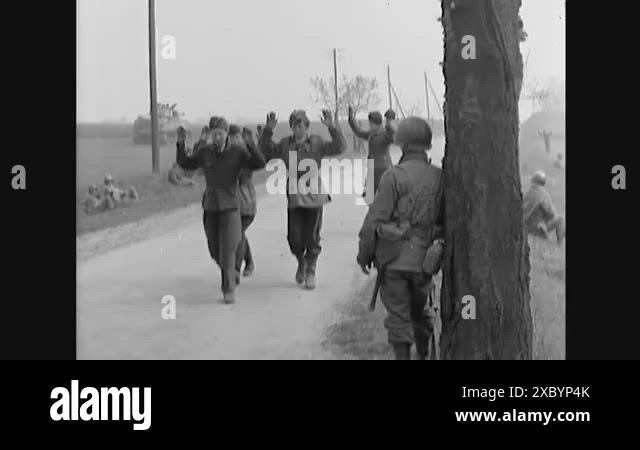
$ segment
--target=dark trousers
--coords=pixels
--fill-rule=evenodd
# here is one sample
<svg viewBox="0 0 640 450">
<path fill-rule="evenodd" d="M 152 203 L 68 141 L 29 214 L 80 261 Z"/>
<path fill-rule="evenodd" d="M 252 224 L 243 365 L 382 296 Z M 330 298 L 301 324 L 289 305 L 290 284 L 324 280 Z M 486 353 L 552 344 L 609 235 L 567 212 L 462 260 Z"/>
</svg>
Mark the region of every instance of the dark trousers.
<svg viewBox="0 0 640 450">
<path fill-rule="evenodd" d="M 377 192 L 380 182 L 381 179 L 384 173 L 386 172 L 387 168 L 376 168 L 374 171 L 374 192 Z"/>
<path fill-rule="evenodd" d="M 235 269 L 241 272 L 243 260 L 246 266 L 253 263 L 251 251 L 249 243 L 245 233 L 248 228 L 254 220 L 255 216 L 251 215 L 252 216 L 243 215 L 241 218 L 241 228 L 242 234 L 240 243 L 237 247 Z"/>
<path fill-rule="evenodd" d="M 388 339 L 391 344 L 415 344 L 418 354 L 427 355 L 429 350 L 429 341 L 434 331 L 435 313 L 433 308 L 429 301 L 432 288 L 431 277 L 422 273 L 387 270 L 384 273 L 380 288 L 381 298 L 388 314 L 384 324 L 388 332 Z"/>
<path fill-rule="evenodd" d="M 219 266 L 222 274 L 222 293 L 233 292 L 236 286 L 236 277 L 235 268 L 236 252 L 241 240 L 242 233 L 240 213 L 238 209 L 229 211 L 219 211 L 215 212 L 205 211 L 203 215 L 203 223 L 208 245 L 209 252 L 212 258 Z"/>
<path fill-rule="evenodd" d="M 299 260 L 304 259 L 307 265 L 307 273 L 315 273 L 316 266 L 318 257 L 321 252 L 320 239 L 320 233 L 322 225 L 322 219 L 323 207 L 317 208 L 296 208 L 288 209 L 288 233 L 287 237 L 290 250 Z"/>
<path fill-rule="evenodd" d="M 380 182 L 382 177 L 388 168 L 384 167 L 382 168 L 375 168 L 374 171 L 373 178 L 373 182 L 374 196 L 376 192 L 377 193 Z M 365 185 L 365 193 L 363 193 L 363 196 L 365 196 L 367 191 L 370 187 Z"/>
</svg>

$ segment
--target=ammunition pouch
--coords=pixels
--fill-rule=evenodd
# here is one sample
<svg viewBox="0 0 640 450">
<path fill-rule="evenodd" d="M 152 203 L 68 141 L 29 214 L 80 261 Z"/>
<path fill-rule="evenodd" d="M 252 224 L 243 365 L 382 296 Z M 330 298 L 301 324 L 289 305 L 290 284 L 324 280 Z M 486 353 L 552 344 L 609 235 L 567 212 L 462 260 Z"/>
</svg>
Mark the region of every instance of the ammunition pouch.
<svg viewBox="0 0 640 450">
<path fill-rule="evenodd" d="M 410 226 L 409 222 L 398 224 L 394 222 L 379 224 L 376 229 L 376 233 L 377 237 L 375 255 L 377 269 L 383 268 L 394 260 L 399 256 L 402 249 L 402 245 Z"/>
<path fill-rule="evenodd" d="M 422 265 L 423 272 L 428 275 L 432 276 L 438 273 L 440 269 L 442 260 L 443 259 L 444 245 L 442 241 L 433 242 L 427 250 Z"/>
</svg>

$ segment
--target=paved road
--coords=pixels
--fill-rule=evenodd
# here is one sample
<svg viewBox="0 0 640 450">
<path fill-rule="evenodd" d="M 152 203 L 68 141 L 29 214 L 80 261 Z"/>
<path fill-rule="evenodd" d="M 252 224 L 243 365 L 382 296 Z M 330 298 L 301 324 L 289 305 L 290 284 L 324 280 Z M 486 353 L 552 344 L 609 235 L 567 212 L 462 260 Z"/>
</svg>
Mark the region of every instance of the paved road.
<svg viewBox="0 0 640 450">
<path fill-rule="evenodd" d="M 256 263 L 255 275 L 243 280 L 237 291 L 237 304 L 227 306 L 221 302 L 219 269 L 209 258 L 201 222 L 201 209 L 191 208 L 192 221 L 176 230 L 99 256 L 79 264 L 77 270 L 78 359 L 323 359 L 332 357 L 323 351 L 321 344 L 325 327 L 337 319 L 336 305 L 350 300 L 368 281 L 354 262 L 357 249 L 357 233 L 366 212 L 366 206 L 355 206 L 355 195 L 334 195 L 332 203 L 325 207 L 322 236 L 323 251 L 319 261 L 317 288 L 313 291 L 302 289 L 294 283 L 295 259 L 290 255 L 286 241 L 286 203 L 284 197 L 261 194 L 258 216 L 248 233 Z M 162 319 L 162 298 L 167 295 L 176 297 L 176 320 Z"/>
</svg>

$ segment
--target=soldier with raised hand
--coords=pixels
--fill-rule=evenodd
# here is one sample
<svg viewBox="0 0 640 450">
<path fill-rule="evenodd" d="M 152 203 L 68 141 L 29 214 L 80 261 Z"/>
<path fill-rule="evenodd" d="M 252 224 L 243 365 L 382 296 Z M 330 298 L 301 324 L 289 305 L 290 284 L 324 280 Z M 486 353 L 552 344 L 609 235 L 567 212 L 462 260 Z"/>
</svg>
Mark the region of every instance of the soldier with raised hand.
<svg viewBox="0 0 640 450">
<path fill-rule="evenodd" d="M 419 359 L 426 359 L 429 352 L 429 343 L 433 333 L 435 314 L 429 300 L 433 285 L 432 277 L 439 271 L 439 260 L 443 246 L 442 236 L 442 202 L 441 169 L 431 164 L 426 152 L 431 148 L 432 132 L 427 122 L 417 117 L 409 117 L 399 124 L 396 134 L 396 143 L 403 151 L 402 162 L 391 168 L 383 175 L 377 192 L 365 218 L 359 234 L 360 241 L 357 261 L 366 275 L 374 264 L 377 269 L 382 302 L 388 313 L 385 324 L 396 359 L 403 360 L 410 359 L 410 347 L 415 343 Z"/>
<path fill-rule="evenodd" d="M 394 130 L 391 124 L 395 117 L 395 113 L 389 109 L 385 115 L 386 121 L 384 125 L 382 115 L 377 111 L 370 112 L 368 116 L 369 122 L 369 130 L 363 130 L 357 125 L 353 108 L 349 105 L 348 112 L 349 117 L 348 121 L 352 130 L 357 137 L 368 141 L 368 159 L 374 160 L 374 193 L 377 191 L 381 178 L 385 171 L 393 165 L 389 151 L 394 138 Z"/>
<path fill-rule="evenodd" d="M 289 117 L 289 124 L 292 131 L 291 135 L 282 139 L 276 144 L 272 139 L 277 120 L 275 112 L 269 112 L 260 140 L 260 148 L 267 160 L 276 158 L 282 160 L 286 166 L 289 177 L 296 176 L 294 182 L 296 186 L 300 177 L 307 173 L 296 168 L 289 168 L 289 158 L 290 152 L 296 153 L 298 162 L 307 159 L 313 160 L 320 171 L 322 157 L 344 153 L 346 142 L 343 134 L 338 125 L 333 120 L 331 111 L 322 110 L 321 121 L 328 129 L 331 136 L 331 141 L 324 141 L 320 136 L 309 133 L 310 122 L 304 110 L 294 110 Z M 316 192 L 301 193 L 297 191 L 287 193 L 288 206 L 287 217 L 288 229 L 287 238 L 290 250 L 297 260 L 298 264 L 295 277 L 297 283 L 313 290 L 316 285 L 316 271 L 318 258 L 321 252 L 320 235 L 322 220 L 323 206 L 331 201 L 330 196 L 322 191 L 320 176 L 317 176 L 318 188 Z"/>
<path fill-rule="evenodd" d="M 235 289 L 240 277 L 235 268 L 236 252 L 242 236 L 238 182 L 241 169 L 257 170 L 265 167 L 265 159 L 257 149 L 252 133 L 243 133 L 246 149 L 227 142 L 229 127 L 227 121 L 222 117 L 213 116 L 210 121 L 209 129 L 204 132 L 198 144 L 198 149 L 189 155 L 185 148 L 185 127 L 179 127 L 177 131 L 178 135 L 176 161 L 185 170 L 203 169 L 206 182 L 206 187 L 203 197 L 203 223 L 210 255 L 221 269 L 222 279 L 222 292 L 226 303 L 235 303 Z"/>
</svg>

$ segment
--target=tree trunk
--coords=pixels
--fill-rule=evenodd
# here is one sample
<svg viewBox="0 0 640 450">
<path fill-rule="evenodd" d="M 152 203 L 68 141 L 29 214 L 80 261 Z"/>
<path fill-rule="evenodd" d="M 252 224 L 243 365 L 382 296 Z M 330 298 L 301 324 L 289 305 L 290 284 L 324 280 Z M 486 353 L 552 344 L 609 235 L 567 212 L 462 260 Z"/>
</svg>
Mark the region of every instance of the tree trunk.
<svg viewBox="0 0 640 450">
<path fill-rule="evenodd" d="M 442 359 L 532 359 L 532 322 L 529 298 L 529 251 L 523 223 L 521 183 L 519 170 L 518 141 L 519 128 L 518 105 L 522 80 L 522 60 L 519 47 L 518 22 L 521 0 L 442 0 L 442 22 L 444 27 L 445 53 L 443 68 L 446 86 L 445 119 L 446 147 L 443 169 L 445 188 L 445 249 L 441 298 L 443 328 L 440 344 Z M 475 59 L 464 59 L 464 36 L 473 36 L 475 40 Z M 462 298 L 468 295 L 475 297 L 476 319 L 463 317 L 463 309 L 469 310 Z"/>
</svg>

